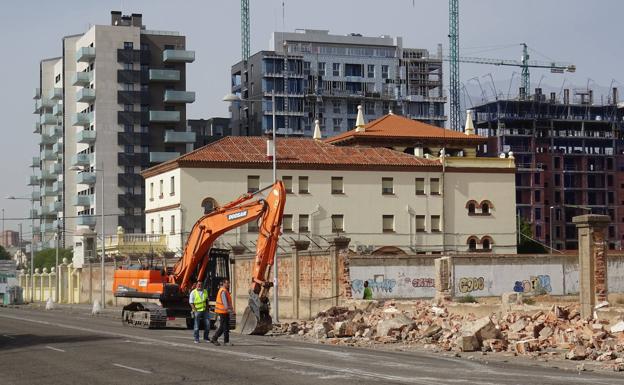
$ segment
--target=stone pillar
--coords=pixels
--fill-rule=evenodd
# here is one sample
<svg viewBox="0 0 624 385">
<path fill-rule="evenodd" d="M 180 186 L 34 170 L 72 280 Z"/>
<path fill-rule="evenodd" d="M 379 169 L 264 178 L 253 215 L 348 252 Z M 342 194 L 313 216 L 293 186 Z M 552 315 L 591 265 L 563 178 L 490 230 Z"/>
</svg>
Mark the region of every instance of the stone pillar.
<svg viewBox="0 0 624 385">
<path fill-rule="evenodd" d="M 581 318 L 589 318 L 593 316 L 593 312 L 596 301 L 606 301 L 607 297 L 607 272 L 605 238 L 605 230 L 610 222 L 610 217 L 605 215 L 600 215 L 591 214 L 574 217 L 572 222 L 576 224 L 578 231 L 579 275 L 581 314 Z"/>
<path fill-rule="evenodd" d="M 52 289 L 52 285 L 50 290 L 51 294 L 53 291 L 54 295 L 53 296 L 54 302 L 58 303 L 59 299 L 58 290 L 58 275 L 56 269 L 56 267 L 51 267 L 50 277 L 51 286 L 53 281 L 54 285 Z"/>
<path fill-rule="evenodd" d="M 300 299 L 299 290 L 299 278 L 300 274 L 299 265 L 299 251 L 307 250 L 309 246 L 310 242 L 306 241 L 295 240 L 291 243 L 292 253 L 292 272 L 291 276 L 292 280 L 292 313 L 294 319 L 299 319 L 300 315 L 299 308 L 299 297 Z"/>
<path fill-rule="evenodd" d="M 435 304 L 449 301 L 453 298 L 453 281 L 452 274 L 453 268 L 452 257 L 442 257 L 434 260 L 434 282 L 436 291 L 434 299 Z"/>
<path fill-rule="evenodd" d="M 74 291 L 74 274 L 73 263 L 71 263 L 67 266 L 67 270 L 68 284 L 67 283 L 68 290 L 67 303 L 73 303 Z"/>
<path fill-rule="evenodd" d="M 60 289 L 59 296 L 59 303 L 66 303 L 67 299 L 67 262 L 68 262 L 67 258 L 63 258 L 62 263 L 59 267 L 58 278 L 60 281 L 59 285 Z"/>
<path fill-rule="evenodd" d="M 330 265 L 332 270 L 331 279 L 332 284 L 331 289 L 331 294 L 333 307 L 338 305 L 338 298 L 340 294 L 339 290 L 340 280 L 340 273 L 341 269 L 339 265 L 339 252 L 344 249 L 348 248 L 350 242 L 350 238 L 344 237 L 337 237 L 330 241 Z"/>
</svg>

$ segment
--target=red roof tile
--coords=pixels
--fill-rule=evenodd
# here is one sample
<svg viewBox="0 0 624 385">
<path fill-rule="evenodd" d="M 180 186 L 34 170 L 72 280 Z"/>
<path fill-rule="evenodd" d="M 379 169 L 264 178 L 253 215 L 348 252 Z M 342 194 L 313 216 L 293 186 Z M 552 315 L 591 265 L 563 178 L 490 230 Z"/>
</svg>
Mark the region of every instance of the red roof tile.
<svg viewBox="0 0 624 385">
<path fill-rule="evenodd" d="M 354 129 L 338 135 L 325 139 L 325 142 L 334 144 L 345 141 L 360 138 L 382 138 L 387 139 L 391 138 L 404 139 L 434 139 L 456 141 L 460 140 L 479 143 L 484 142 L 488 139 L 481 136 L 475 135 L 466 135 L 462 132 L 453 131 L 414 120 L 399 115 L 389 114 L 366 124 L 364 132 L 356 132 Z"/>
</svg>

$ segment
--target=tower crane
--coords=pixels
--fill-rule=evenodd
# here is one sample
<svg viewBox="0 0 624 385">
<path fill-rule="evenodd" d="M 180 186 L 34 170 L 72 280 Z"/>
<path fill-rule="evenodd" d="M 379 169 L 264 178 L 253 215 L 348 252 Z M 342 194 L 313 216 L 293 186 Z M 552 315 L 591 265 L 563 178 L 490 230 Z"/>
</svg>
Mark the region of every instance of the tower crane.
<svg viewBox="0 0 624 385">
<path fill-rule="evenodd" d="M 242 59 L 245 63 L 249 59 L 250 53 L 250 21 L 249 4 L 249 0 L 241 0 L 241 39 Z"/>
</svg>

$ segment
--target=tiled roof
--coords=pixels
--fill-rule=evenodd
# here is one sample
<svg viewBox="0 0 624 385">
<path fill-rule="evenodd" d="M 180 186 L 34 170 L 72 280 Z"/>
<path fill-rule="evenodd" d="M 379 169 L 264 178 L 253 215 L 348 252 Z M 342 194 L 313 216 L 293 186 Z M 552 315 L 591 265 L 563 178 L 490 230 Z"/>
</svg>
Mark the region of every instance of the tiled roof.
<svg viewBox="0 0 624 385">
<path fill-rule="evenodd" d="M 435 160 L 422 158 L 385 148 L 334 146 L 321 141 L 308 138 L 277 138 L 277 167 L 304 169 L 411 169 L 415 167 L 434 168 L 441 167 L 439 162 Z M 178 167 L 271 168 L 272 161 L 266 157 L 266 137 L 246 137 L 228 136 L 177 158 L 145 170 L 144 175 L 149 176 L 173 168 Z"/>
<path fill-rule="evenodd" d="M 466 141 L 478 143 L 485 142 L 486 138 L 476 135 L 466 135 L 462 132 L 453 131 L 410 119 L 399 115 L 389 114 L 365 124 L 365 131 L 357 133 L 354 129 L 338 135 L 325 139 L 325 143 L 337 143 L 353 139 L 364 138 L 380 138 L 389 139 L 393 138 L 402 139 L 410 139 L 462 141 Z"/>
</svg>

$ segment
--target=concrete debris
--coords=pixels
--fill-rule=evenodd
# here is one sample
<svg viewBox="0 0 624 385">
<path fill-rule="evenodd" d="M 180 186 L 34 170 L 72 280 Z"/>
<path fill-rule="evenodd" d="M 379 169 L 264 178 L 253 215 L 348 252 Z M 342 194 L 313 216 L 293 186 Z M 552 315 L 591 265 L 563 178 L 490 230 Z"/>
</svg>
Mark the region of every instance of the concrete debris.
<svg viewBox="0 0 624 385">
<path fill-rule="evenodd" d="M 553 306 L 550 310 L 538 311 L 532 314 L 507 313 L 478 318 L 471 314 L 466 315 L 450 314 L 444 303 L 433 306 L 427 301 L 414 301 L 407 306 L 403 303 L 398 306 L 393 301 L 379 302 L 357 300 L 347 306 L 335 306 L 319 313 L 312 321 L 303 321 L 274 325 L 274 333 L 279 333 L 315 339 L 322 343 L 367 346 L 375 344 L 394 344 L 417 345 L 438 351 L 472 351 L 493 352 L 552 357 L 556 355 L 571 360 L 586 360 L 603 361 L 614 370 L 624 370 L 624 320 L 610 326 L 607 321 L 591 319 L 581 319 L 578 305 L 562 306 Z"/>
<path fill-rule="evenodd" d="M 92 311 L 92 315 L 96 315 L 100 313 L 101 311 L 101 306 L 99 300 L 96 299 L 93 304 Z"/>
<path fill-rule="evenodd" d="M 51 297 L 49 297 L 46 303 L 45 308 L 47 310 L 53 310 L 54 308 L 54 302 Z"/>
</svg>

